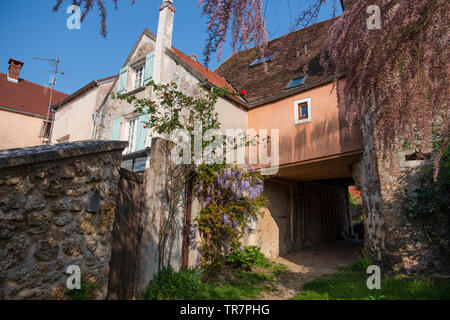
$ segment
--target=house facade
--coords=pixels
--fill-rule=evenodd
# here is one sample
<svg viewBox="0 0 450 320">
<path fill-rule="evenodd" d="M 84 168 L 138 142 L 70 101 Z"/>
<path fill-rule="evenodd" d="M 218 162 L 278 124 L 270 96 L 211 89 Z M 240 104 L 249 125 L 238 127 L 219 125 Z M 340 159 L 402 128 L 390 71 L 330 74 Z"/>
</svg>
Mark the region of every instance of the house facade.
<svg viewBox="0 0 450 320">
<path fill-rule="evenodd" d="M 138 98 L 152 98 L 152 88 L 145 85 L 152 80 L 158 84 L 175 82 L 180 90 L 189 95 L 194 96 L 201 95 L 203 91 L 198 84 L 203 84 L 207 86 L 226 87 L 233 93 L 234 89 L 224 78 L 200 64 L 194 57 L 189 56 L 172 46 L 172 37 L 175 9 L 170 1 L 163 1 L 160 10 L 158 30 L 156 35 L 146 28 L 142 33 L 121 69 L 118 78 L 112 86 L 110 92 L 128 95 L 134 95 Z M 144 126 L 147 116 L 134 113 L 134 106 L 123 101 L 114 100 L 108 95 L 96 118 L 95 139 L 108 140 L 122 140 L 130 142 L 125 152 L 124 161 L 124 167 L 136 171 L 141 171 L 148 167 L 148 158 L 146 152 L 151 146 L 151 139 L 157 135 Z M 241 128 L 246 129 L 248 121 L 247 116 L 247 111 L 240 99 L 234 98 L 219 98 L 215 108 L 223 129 Z"/>
<path fill-rule="evenodd" d="M 261 129 L 277 129 L 279 133 L 278 148 L 271 150 L 279 153 L 279 163 L 275 174 L 265 181 L 265 195 L 269 198 L 270 204 L 265 215 L 254 226 L 252 231 L 246 238 L 246 243 L 258 245 L 267 256 L 273 257 L 322 242 L 352 235 L 352 227 L 348 191 L 348 186 L 354 183 L 352 166 L 360 160 L 363 148 L 359 126 L 355 124 L 352 130 L 346 120 L 344 106 L 339 106 L 334 77 L 323 78 L 323 70 L 319 63 L 321 50 L 326 39 L 329 28 L 335 20 L 331 19 L 291 33 L 268 42 L 268 50 L 264 58 L 255 48 L 244 51 L 229 58 L 217 68 L 216 72 L 225 78 L 238 90 L 246 90 L 248 127 L 257 132 Z"/>
<path fill-rule="evenodd" d="M 50 90 L 38 84 L 20 78 L 20 73 L 24 63 L 18 60 L 11 58 L 8 63 L 8 74 L 0 73 L 0 149 L 7 149 L 40 145 L 47 140 L 51 125 L 50 121 L 47 126 L 47 131 L 44 135 L 44 126 L 50 100 Z M 56 102 L 69 96 L 66 94 L 55 90 L 51 101 Z M 19 127 L 22 130 L 18 131 Z"/>
<path fill-rule="evenodd" d="M 52 107 L 55 111 L 54 116 L 54 124 L 52 129 L 51 142 L 56 143 L 89 140 L 93 139 L 94 130 L 95 116 L 99 108 L 102 104 L 112 85 L 117 78 L 117 75 L 92 81 L 76 92 L 60 101 L 60 102 Z"/>
</svg>

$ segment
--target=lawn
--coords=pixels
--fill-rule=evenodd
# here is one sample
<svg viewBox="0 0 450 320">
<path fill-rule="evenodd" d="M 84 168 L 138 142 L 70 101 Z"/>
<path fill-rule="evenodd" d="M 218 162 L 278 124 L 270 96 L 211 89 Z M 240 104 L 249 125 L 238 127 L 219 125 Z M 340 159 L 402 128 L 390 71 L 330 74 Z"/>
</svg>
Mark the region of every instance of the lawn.
<svg viewBox="0 0 450 320">
<path fill-rule="evenodd" d="M 380 290 L 375 289 L 369 290 L 366 285 L 366 280 L 370 275 L 366 274 L 363 265 L 359 261 L 347 266 L 341 268 L 336 274 L 324 276 L 305 284 L 302 290 L 292 300 L 398 300 L 413 300 L 450 299 L 450 279 L 410 278 L 398 275 L 396 276 L 386 276 L 382 277 Z"/>
<path fill-rule="evenodd" d="M 270 261 L 261 254 L 258 247 L 249 247 L 245 247 L 246 253 L 233 255 L 229 261 L 218 274 L 212 275 L 208 275 L 198 268 L 183 270 L 176 272 L 170 268 L 162 270 L 149 284 L 144 295 L 145 299 L 152 300 L 232 300 L 257 299 L 263 291 L 273 290 L 269 283 L 276 278 L 278 273 L 286 269 L 286 266 L 276 263 Z"/>
</svg>

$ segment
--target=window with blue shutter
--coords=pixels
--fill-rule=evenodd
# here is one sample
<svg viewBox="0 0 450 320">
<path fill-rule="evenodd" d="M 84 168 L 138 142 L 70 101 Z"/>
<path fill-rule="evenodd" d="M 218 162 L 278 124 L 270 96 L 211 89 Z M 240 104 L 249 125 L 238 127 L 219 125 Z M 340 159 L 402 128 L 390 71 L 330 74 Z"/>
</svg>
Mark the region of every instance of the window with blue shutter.
<svg viewBox="0 0 450 320">
<path fill-rule="evenodd" d="M 148 121 L 148 115 L 144 114 L 146 115 L 143 115 L 139 116 L 139 123 L 137 131 L 136 144 L 136 145 L 135 151 L 144 150 L 146 146 L 147 128 L 143 127 L 146 126 L 146 122 Z"/>
<path fill-rule="evenodd" d="M 145 70 L 144 79 L 144 85 L 148 84 L 153 78 L 154 60 L 155 54 L 153 51 L 146 56 Z"/>
<path fill-rule="evenodd" d="M 127 81 L 128 75 L 128 66 L 126 66 L 120 70 L 118 85 L 118 93 L 120 94 L 125 92 L 126 90 Z"/>
<path fill-rule="evenodd" d="M 110 135 L 110 140 L 119 140 L 120 138 L 120 131 L 121 121 L 121 117 L 120 117 L 113 119 L 111 126 Z"/>
</svg>

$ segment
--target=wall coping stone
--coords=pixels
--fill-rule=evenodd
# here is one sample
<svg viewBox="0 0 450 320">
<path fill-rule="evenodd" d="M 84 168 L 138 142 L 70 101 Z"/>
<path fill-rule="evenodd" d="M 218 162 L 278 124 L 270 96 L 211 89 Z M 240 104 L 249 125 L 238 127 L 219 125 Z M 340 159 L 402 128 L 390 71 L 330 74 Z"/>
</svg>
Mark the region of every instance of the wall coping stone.
<svg viewBox="0 0 450 320">
<path fill-rule="evenodd" d="M 128 145 L 127 141 L 88 140 L 87 140 L 83 141 L 80 141 L 68 143 L 62 143 L 51 145 L 46 145 L 22 148 L 0 150 L 0 169 L 43 162 L 48 161 L 52 161 L 67 158 L 76 157 L 103 152 L 119 150 L 125 149 Z"/>
</svg>

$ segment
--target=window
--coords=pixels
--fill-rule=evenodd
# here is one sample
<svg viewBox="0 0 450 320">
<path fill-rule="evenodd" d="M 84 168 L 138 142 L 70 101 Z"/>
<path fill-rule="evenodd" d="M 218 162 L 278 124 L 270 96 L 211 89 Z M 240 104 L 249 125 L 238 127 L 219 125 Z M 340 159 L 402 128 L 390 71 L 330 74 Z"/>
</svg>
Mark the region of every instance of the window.
<svg viewBox="0 0 450 320">
<path fill-rule="evenodd" d="M 286 87 L 286 89 L 291 88 L 302 85 L 305 81 L 307 77 L 307 75 L 302 75 L 304 76 L 301 76 L 294 78 L 290 81 Z"/>
<path fill-rule="evenodd" d="M 50 120 L 47 124 L 47 126 L 45 126 L 46 122 L 45 119 L 42 124 L 40 132 L 39 137 L 44 137 L 44 128 L 46 132 L 45 133 L 45 138 L 48 138 L 50 133 L 51 125 L 51 124 Z"/>
<path fill-rule="evenodd" d="M 137 135 L 138 123 L 139 122 L 138 118 L 130 119 L 127 123 L 127 133 L 128 147 L 126 153 L 130 153 L 135 151 L 136 147 L 136 139 Z"/>
<path fill-rule="evenodd" d="M 134 69 L 134 73 L 135 77 L 134 82 L 134 89 L 136 89 L 142 87 L 144 84 L 144 69 L 145 69 L 144 65 L 140 65 Z"/>
<path fill-rule="evenodd" d="M 299 119 L 307 119 L 308 117 L 308 103 L 306 102 L 303 103 L 299 104 L 298 105 Z"/>
<path fill-rule="evenodd" d="M 294 120 L 295 124 L 298 124 L 311 121 L 311 98 L 306 98 L 308 99 L 299 100 L 294 102 L 294 110 L 295 118 Z"/>
<path fill-rule="evenodd" d="M 265 58 L 259 58 L 253 61 L 250 65 L 250 67 L 252 67 L 260 64 L 264 62 L 264 61 L 266 62 L 271 61 L 276 53 L 277 52 L 274 52 L 269 55 L 264 57 Z"/>
</svg>

